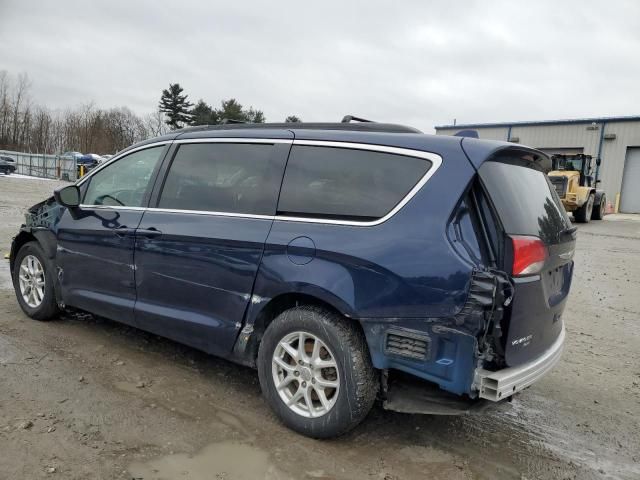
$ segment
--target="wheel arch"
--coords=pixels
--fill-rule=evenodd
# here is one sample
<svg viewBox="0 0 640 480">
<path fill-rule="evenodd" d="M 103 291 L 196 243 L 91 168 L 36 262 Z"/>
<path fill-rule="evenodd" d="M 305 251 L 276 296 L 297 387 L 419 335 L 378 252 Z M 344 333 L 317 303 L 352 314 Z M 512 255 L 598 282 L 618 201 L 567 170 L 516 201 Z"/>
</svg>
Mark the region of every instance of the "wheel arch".
<svg viewBox="0 0 640 480">
<path fill-rule="evenodd" d="M 29 231 L 21 230 L 18 234 L 13 240 L 11 246 L 9 261 L 10 261 L 10 271 L 13 272 L 15 263 L 16 256 L 23 245 L 31 241 L 37 241 L 36 237 Z"/>
<path fill-rule="evenodd" d="M 575 192 L 576 194 L 578 207 L 581 207 L 585 203 L 586 203 L 588 199 L 591 194 L 595 194 L 595 188 L 587 186 L 578 186 Z"/>
<path fill-rule="evenodd" d="M 16 256 L 22 246 L 31 241 L 36 241 L 43 250 L 47 258 L 51 259 L 55 258 L 57 246 L 57 241 L 55 235 L 50 230 L 21 230 L 13 240 L 10 252 L 10 271 L 13 271 Z"/>
<path fill-rule="evenodd" d="M 57 240 L 55 234 L 49 230 L 45 229 L 38 229 L 34 230 L 22 229 L 12 242 L 10 253 L 10 271 L 13 278 L 16 257 L 21 248 L 27 243 L 34 241 L 40 246 L 48 260 L 51 260 L 50 265 L 54 268 L 57 249 Z M 60 306 L 64 305 L 58 277 L 54 274 L 53 286 L 56 303 Z"/>
<path fill-rule="evenodd" d="M 236 341 L 233 351 L 234 359 L 248 366 L 255 367 L 261 339 L 269 325 L 277 316 L 288 309 L 303 305 L 311 305 L 319 307 L 340 315 L 345 321 L 350 323 L 360 330 L 364 336 L 364 331 L 361 324 L 350 315 L 350 309 L 339 299 L 331 299 L 308 292 L 293 291 L 282 293 L 260 304 L 252 302 L 247 313 L 247 320 Z"/>
</svg>

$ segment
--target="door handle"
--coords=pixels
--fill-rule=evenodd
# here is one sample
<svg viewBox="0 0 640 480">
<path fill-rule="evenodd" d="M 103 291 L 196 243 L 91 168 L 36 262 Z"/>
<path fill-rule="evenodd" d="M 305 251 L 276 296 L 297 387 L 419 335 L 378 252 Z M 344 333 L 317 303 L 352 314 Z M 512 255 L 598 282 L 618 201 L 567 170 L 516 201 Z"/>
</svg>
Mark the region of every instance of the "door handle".
<svg viewBox="0 0 640 480">
<path fill-rule="evenodd" d="M 123 225 L 113 230 L 114 234 L 119 237 L 122 238 L 129 236 L 133 236 L 135 232 L 135 229 L 131 229 Z"/>
<path fill-rule="evenodd" d="M 144 237 L 147 238 L 154 238 L 162 235 L 162 232 L 155 228 L 155 227 L 151 227 L 147 229 L 137 229 L 136 232 L 136 236 Z"/>
</svg>

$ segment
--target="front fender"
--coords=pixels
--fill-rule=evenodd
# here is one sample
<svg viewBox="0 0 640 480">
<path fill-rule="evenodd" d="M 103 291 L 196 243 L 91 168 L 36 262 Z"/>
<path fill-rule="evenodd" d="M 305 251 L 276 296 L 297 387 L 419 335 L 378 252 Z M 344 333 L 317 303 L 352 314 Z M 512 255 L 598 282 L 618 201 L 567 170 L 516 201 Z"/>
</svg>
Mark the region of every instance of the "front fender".
<svg viewBox="0 0 640 480">
<path fill-rule="evenodd" d="M 594 189 L 590 187 L 578 187 L 576 190 L 576 200 L 578 205 L 581 206 L 586 202 L 589 196 L 593 193 L 595 193 L 595 189 Z"/>
<path fill-rule="evenodd" d="M 44 251 L 45 255 L 50 259 L 54 259 L 56 255 L 57 247 L 57 239 L 54 233 L 47 229 L 33 229 L 32 232 L 33 236 L 37 239 Z"/>
</svg>

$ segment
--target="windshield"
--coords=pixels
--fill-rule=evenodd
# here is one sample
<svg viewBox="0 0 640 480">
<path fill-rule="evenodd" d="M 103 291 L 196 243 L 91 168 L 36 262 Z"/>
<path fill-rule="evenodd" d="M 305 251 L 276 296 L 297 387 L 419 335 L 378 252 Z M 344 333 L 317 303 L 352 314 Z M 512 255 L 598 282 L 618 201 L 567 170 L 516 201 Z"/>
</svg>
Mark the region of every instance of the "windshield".
<svg viewBox="0 0 640 480">
<path fill-rule="evenodd" d="M 553 170 L 564 171 L 577 171 L 581 172 L 583 167 L 584 159 L 580 158 L 553 157 Z"/>
</svg>

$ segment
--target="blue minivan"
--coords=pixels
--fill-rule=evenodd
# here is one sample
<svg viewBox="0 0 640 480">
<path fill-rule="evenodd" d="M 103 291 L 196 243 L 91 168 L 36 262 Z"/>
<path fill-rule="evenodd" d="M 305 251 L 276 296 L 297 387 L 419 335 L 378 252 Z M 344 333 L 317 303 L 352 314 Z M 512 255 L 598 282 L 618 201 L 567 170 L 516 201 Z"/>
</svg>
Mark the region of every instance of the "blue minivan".
<svg viewBox="0 0 640 480">
<path fill-rule="evenodd" d="M 61 309 L 74 308 L 128 324 L 257 369 L 264 396 L 279 418 L 294 430 L 319 439 L 343 434 L 363 420 L 378 397 L 386 408 L 407 412 L 438 413 L 471 409 L 510 397 L 538 380 L 559 360 L 565 337 L 562 316 L 571 283 L 576 232 L 544 172 L 550 160 L 543 152 L 516 144 L 457 137 L 427 135 L 407 126 L 373 123 L 326 123 L 318 124 L 236 124 L 186 129 L 133 145 L 75 183 L 56 190 L 53 197 L 32 207 L 11 246 L 10 263 L 17 299 L 27 316 L 40 320 L 53 319 Z"/>
</svg>

